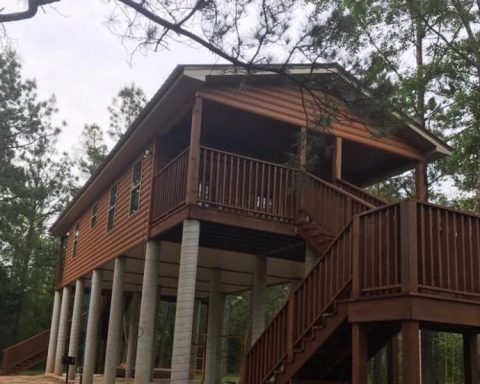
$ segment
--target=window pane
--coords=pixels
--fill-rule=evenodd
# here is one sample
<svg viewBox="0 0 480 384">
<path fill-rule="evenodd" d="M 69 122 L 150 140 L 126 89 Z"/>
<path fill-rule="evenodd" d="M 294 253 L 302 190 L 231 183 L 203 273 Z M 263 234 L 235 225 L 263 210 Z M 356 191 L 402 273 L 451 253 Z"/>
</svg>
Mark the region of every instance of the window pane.
<svg viewBox="0 0 480 384">
<path fill-rule="evenodd" d="M 117 196 L 117 184 L 116 184 L 111 188 L 110 193 L 110 206 L 111 206 L 115 205 Z"/>
<path fill-rule="evenodd" d="M 107 227 L 107 231 L 111 231 L 113 229 L 114 225 L 114 223 L 115 209 L 110 209 L 108 212 Z"/>
<path fill-rule="evenodd" d="M 132 185 L 134 186 L 140 183 L 141 177 L 142 162 L 141 160 L 137 162 L 136 162 L 133 167 L 132 170 Z"/>
<path fill-rule="evenodd" d="M 94 228 L 96 225 L 96 219 L 97 219 L 96 215 L 94 216 L 92 216 L 91 219 L 91 228 Z"/>
<path fill-rule="evenodd" d="M 131 191 L 130 210 L 130 214 L 137 212 L 139 208 L 139 203 L 140 193 L 139 186 L 137 187 Z"/>
<path fill-rule="evenodd" d="M 72 253 L 72 257 L 75 257 L 77 254 L 77 240 L 74 240 Z"/>
</svg>

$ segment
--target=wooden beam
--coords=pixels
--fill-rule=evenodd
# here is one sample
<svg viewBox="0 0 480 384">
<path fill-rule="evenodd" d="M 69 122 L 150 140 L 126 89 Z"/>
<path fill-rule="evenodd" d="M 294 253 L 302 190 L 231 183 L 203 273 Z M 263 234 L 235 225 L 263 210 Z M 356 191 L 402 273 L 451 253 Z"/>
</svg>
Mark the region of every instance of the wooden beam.
<svg viewBox="0 0 480 384">
<path fill-rule="evenodd" d="M 186 201 L 187 205 L 195 205 L 197 201 L 198 193 L 199 163 L 200 165 L 200 147 L 201 127 L 203 99 L 196 96 L 193 108 L 192 116 L 190 140 L 190 147 L 188 159 L 187 189 L 186 194 Z"/>
<path fill-rule="evenodd" d="M 335 146 L 334 151 L 332 155 L 332 181 L 335 183 L 336 180 L 342 178 L 342 163 L 343 139 L 339 137 L 335 137 Z"/>
<path fill-rule="evenodd" d="M 402 382 L 410 384 L 421 384 L 421 364 L 419 323 L 415 321 L 402 321 L 402 343 L 403 357 Z"/>
<path fill-rule="evenodd" d="M 399 384 L 399 350 L 398 335 L 395 335 L 390 341 L 387 346 L 387 384 Z"/>
<path fill-rule="evenodd" d="M 354 299 L 359 299 L 361 295 L 361 277 L 362 275 L 360 257 L 360 219 L 358 215 L 353 216 L 352 229 L 352 295 Z"/>
<path fill-rule="evenodd" d="M 401 271 L 402 291 L 406 293 L 414 293 L 418 292 L 418 258 L 417 235 L 417 203 L 412 200 L 407 200 L 400 203 L 401 254 Z"/>
<path fill-rule="evenodd" d="M 477 334 L 469 334 L 471 333 L 463 335 L 464 364 L 464 370 L 465 384 L 477 384 L 479 379 L 479 363 L 478 359 Z"/>
<path fill-rule="evenodd" d="M 415 169 L 415 195 L 417 200 L 424 202 L 428 201 L 428 193 L 427 170 L 427 166 L 425 161 L 417 161 Z"/>
<path fill-rule="evenodd" d="M 307 139 L 307 128 L 305 127 L 301 127 L 300 139 L 299 146 L 299 162 L 301 171 L 306 169 L 307 159 L 307 144 L 308 146 Z"/>
<path fill-rule="evenodd" d="M 367 384 L 367 363 L 368 359 L 367 348 L 367 339 L 366 330 L 365 326 L 357 323 L 353 323 L 352 326 L 352 377 L 351 384 Z"/>
</svg>

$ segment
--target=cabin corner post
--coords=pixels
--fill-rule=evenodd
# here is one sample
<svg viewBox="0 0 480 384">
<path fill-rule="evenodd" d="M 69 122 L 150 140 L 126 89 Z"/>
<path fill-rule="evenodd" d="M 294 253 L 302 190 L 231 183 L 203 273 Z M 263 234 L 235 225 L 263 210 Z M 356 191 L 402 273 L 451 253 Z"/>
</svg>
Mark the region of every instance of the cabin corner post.
<svg viewBox="0 0 480 384">
<path fill-rule="evenodd" d="M 183 222 L 183 228 L 178 279 L 178 284 L 173 341 L 171 372 L 171 384 L 183 384 L 191 382 L 190 377 L 192 336 L 194 317 L 194 306 L 196 287 L 196 277 L 197 273 L 200 233 L 200 221 L 186 218 Z"/>
<path fill-rule="evenodd" d="M 351 384 L 367 384 L 367 364 L 368 360 L 367 347 L 367 336 L 366 329 L 365 325 L 358 323 L 352 323 L 352 377 Z"/>
<path fill-rule="evenodd" d="M 57 344 L 55 358 L 54 374 L 58 376 L 62 375 L 64 365 L 63 367 L 62 359 L 65 354 L 67 341 L 69 323 L 70 311 L 70 305 L 72 289 L 70 286 L 64 286 L 63 291 L 61 305 L 57 340 Z"/>
<path fill-rule="evenodd" d="M 198 198 L 199 179 L 200 161 L 200 148 L 201 128 L 203 104 L 203 99 L 196 95 L 193 107 L 190 137 L 190 144 L 188 156 L 188 163 L 186 195 L 186 205 L 195 205 Z"/>
<path fill-rule="evenodd" d="M 213 269 L 211 272 L 211 276 L 209 298 L 208 307 L 206 345 L 204 376 L 204 382 L 207 383 L 218 384 L 221 380 L 219 367 L 220 359 L 220 344 L 224 297 L 221 291 L 221 271 L 217 269 Z M 195 360 L 195 356 L 193 353 L 192 355 Z"/>
<path fill-rule="evenodd" d="M 418 224 L 417 219 L 417 202 L 412 200 L 405 200 L 400 203 L 400 232 L 401 269 L 401 280 L 402 292 L 407 293 L 418 293 L 418 254 L 417 231 Z"/>
<path fill-rule="evenodd" d="M 82 279 L 78 279 L 76 282 L 71 326 L 70 335 L 68 354 L 70 356 L 78 357 L 78 353 L 80 336 L 82 319 L 83 301 L 85 288 L 84 283 Z M 78 362 L 76 358 L 76 364 L 68 370 L 69 379 L 74 381 L 76 372 L 76 367 Z"/>
<path fill-rule="evenodd" d="M 464 375 L 466 384 L 474 384 L 478 383 L 479 377 L 479 366 L 477 338 L 477 334 L 467 333 L 463 335 L 464 364 Z"/>
<path fill-rule="evenodd" d="M 85 384 L 92 384 L 94 374 L 96 357 L 97 355 L 97 340 L 100 316 L 101 308 L 102 284 L 103 274 L 101 270 L 96 269 L 93 272 L 91 287 L 86 334 L 84 360 L 82 382 Z"/>
<path fill-rule="evenodd" d="M 410 384 L 421 384 L 421 357 L 420 334 L 419 321 L 406 320 L 402 322 L 402 366 L 403 364 L 402 373 L 402 382 Z"/>
<path fill-rule="evenodd" d="M 146 243 L 144 268 L 139 320 L 139 328 L 141 332 L 138 337 L 135 364 L 135 384 L 146 384 L 151 382 L 152 368 L 153 358 L 152 360 L 155 325 L 155 320 L 158 290 L 158 273 L 159 257 L 161 245 L 156 240 L 150 240 Z"/>
<path fill-rule="evenodd" d="M 58 329 L 60 314 L 60 310 L 62 298 L 62 291 L 59 289 L 55 291 L 51 322 L 49 341 L 45 373 L 53 373 L 55 361 L 56 348 L 57 344 Z"/>
<path fill-rule="evenodd" d="M 126 264 L 126 257 L 120 256 L 115 259 L 114 266 L 113 284 L 112 288 L 110 309 L 108 327 L 108 331 L 105 362 L 104 371 L 104 384 L 110 384 L 115 383 L 117 365 L 120 356 L 122 323 L 124 285 Z"/>
<path fill-rule="evenodd" d="M 332 180 L 333 184 L 336 184 L 336 180 L 341 179 L 342 179 L 342 160 L 343 142 L 342 138 L 338 137 L 335 137 L 335 143 L 334 150 L 332 156 Z"/>
<path fill-rule="evenodd" d="M 361 294 L 361 271 L 360 248 L 360 218 L 358 215 L 354 215 L 352 223 L 352 258 L 351 262 L 352 278 L 352 295 L 354 299 L 360 298 Z"/>
<path fill-rule="evenodd" d="M 416 199 L 425 202 L 428 200 L 428 193 L 427 170 L 427 165 L 425 161 L 421 160 L 416 162 L 415 171 L 415 195 Z"/>
</svg>

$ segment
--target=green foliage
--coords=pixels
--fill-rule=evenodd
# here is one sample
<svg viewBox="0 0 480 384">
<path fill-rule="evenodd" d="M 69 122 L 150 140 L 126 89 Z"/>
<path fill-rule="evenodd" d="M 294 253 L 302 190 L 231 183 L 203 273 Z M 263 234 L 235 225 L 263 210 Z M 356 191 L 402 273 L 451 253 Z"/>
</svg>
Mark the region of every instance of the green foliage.
<svg viewBox="0 0 480 384">
<path fill-rule="evenodd" d="M 81 154 L 77 162 L 78 169 L 84 177 L 89 178 L 103 161 L 107 155 L 107 147 L 105 143 L 102 129 L 96 124 L 86 124 L 81 134 Z"/>
<path fill-rule="evenodd" d="M 107 132 L 111 138 L 117 141 L 122 137 L 124 133 L 134 121 L 146 104 L 146 97 L 142 89 L 132 83 L 130 86 L 126 86 L 121 89 L 116 97 L 112 101 L 112 103 L 108 110 L 110 114 L 110 127 Z"/>
</svg>

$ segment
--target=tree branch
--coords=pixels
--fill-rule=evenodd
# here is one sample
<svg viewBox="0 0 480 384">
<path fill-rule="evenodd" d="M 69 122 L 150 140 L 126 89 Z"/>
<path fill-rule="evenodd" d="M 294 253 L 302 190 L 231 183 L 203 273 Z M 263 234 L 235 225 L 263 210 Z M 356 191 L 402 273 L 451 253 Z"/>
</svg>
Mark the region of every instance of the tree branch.
<svg viewBox="0 0 480 384">
<path fill-rule="evenodd" d="M 35 16 L 37 12 L 39 7 L 52 3 L 60 1 L 61 0 L 29 0 L 27 9 L 25 11 L 3 14 L 0 13 L 0 23 L 16 21 L 27 19 L 31 18 Z"/>
</svg>

